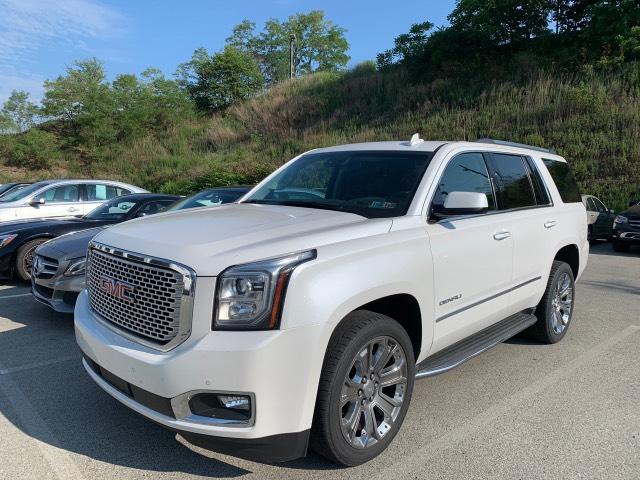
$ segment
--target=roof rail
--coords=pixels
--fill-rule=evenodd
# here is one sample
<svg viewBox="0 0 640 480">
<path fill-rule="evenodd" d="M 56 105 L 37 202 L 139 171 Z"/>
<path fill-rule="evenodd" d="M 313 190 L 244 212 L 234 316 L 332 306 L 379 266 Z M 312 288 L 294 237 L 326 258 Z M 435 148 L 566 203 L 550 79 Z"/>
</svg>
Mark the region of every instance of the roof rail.
<svg viewBox="0 0 640 480">
<path fill-rule="evenodd" d="M 551 149 L 540 147 L 519 143 L 499 140 L 488 138 L 481 138 L 474 141 L 474 142 L 479 143 L 483 143 L 500 145 L 520 148 L 524 148 L 536 151 L 547 153 L 555 154 L 555 151 Z"/>
</svg>

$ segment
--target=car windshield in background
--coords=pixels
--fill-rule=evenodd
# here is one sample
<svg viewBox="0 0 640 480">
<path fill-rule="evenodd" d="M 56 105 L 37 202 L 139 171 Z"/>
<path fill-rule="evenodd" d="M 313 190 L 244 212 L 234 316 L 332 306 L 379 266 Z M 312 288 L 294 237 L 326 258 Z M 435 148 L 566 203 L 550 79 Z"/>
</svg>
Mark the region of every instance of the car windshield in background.
<svg viewBox="0 0 640 480">
<path fill-rule="evenodd" d="M 21 200 L 27 197 L 48 184 L 47 182 L 40 182 L 25 186 L 22 188 L 17 188 L 9 191 L 5 194 L 0 197 L 0 202 L 11 202 Z"/>
<path fill-rule="evenodd" d="M 303 156 L 278 174 L 242 203 L 269 204 L 324 209 L 348 212 L 371 218 L 384 218 L 405 215 L 420 181 L 433 155 L 432 152 L 364 151 L 344 151 L 342 152 L 312 153 Z"/>
<path fill-rule="evenodd" d="M 120 220 L 127 216 L 129 211 L 136 205 L 135 201 L 123 199 L 115 199 L 96 208 L 84 217 L 93 220 Z"/>
<path fill-rule="evenodd" d="M 234 202 L 250 190 L 248 189 L 236 189 L 231 190 L 207 190 L 196 194 L 178 201 L 171 206 L 167 211 L 183 210 L 193 208 L 214 206 Z"/>
</svg>

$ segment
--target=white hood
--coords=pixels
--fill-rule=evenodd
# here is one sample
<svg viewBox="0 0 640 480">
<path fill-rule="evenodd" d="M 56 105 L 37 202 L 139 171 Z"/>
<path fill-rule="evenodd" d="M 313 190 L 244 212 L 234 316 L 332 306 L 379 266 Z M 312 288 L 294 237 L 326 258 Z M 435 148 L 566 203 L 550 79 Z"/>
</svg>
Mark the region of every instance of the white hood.
<svg viewBox="0 0 640 480">
<path fill-rule="evenodd" d="M 94 240 L 103 244 L 133 252 L 174 261 L 194 269 L 199 276 L 215 276 L 230 266 L 292 253 L 346 240 L 376 235 L 388 232 L 393 222 L 389 219 L 367 219 L 356 214 L 316 209 L 267 205 L 245 204 L 230 204 L 214 208 L 206 208 L 165 213 L 134 220 L 113 226 L 98 234 Z"/>
</svg>

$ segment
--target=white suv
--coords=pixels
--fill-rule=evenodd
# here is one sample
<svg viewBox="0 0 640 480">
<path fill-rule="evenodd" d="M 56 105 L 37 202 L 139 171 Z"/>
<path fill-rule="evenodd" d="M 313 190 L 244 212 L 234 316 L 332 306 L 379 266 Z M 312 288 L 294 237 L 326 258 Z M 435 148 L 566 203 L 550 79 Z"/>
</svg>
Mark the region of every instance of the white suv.
<svg viewBox="0 0 640 480">
<path fill-rule="evenodd" d="M 133 193 L 143 193 L 147 190 L 121 182 L 97 180 L 45 180 L 11 191 L 0 197 L 0 221 L 10 221 L 35 218 L 66 217 L 83 216 L 106 201 L 118 196 Z"/>
<path fill-rule="evenodd" d="M 75 309 L 75 329 L 87 372 L 97 384 L 122 403 L 201 446 L 265 461 L 284 461 L 305 455 L 309 445 L 332 461 L 349 466 L 366 462 L 384 450 L 399 430 L 408 408 L 415 379 L 440 374 L 523 330 L 544 343 L 561 341 L 570 323 L 574 301 L 574 282 L 586 267 L 588 248 L 585 209 L 566 161 L 548 150 L 487 140 L 476 142 L 426 142 L 414 136 L 411 141 L 353 144 L 310 151 L 285 164 L 235 204 L 209 209 L 167 213 L 114 226 L 97 235 L 90 246 L 87 259 L 87 290 L 80 295 Z"/>
</svg>

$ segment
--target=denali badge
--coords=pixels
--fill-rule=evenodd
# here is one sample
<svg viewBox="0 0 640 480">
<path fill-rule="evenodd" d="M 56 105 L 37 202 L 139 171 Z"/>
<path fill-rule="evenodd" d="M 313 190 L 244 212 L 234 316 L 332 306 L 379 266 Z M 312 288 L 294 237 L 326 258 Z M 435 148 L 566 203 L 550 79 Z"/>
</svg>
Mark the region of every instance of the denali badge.
<svg viewBox="0 0 640 480">
<path fill-rule="evenodd" d="M 439 302 L 440 307 L 441 306 L 449 303 L 453 301 L 458 300 L 463 297 L 461 293 L 459 294 L 454 296 L 443 300 Z"/>
<path fill-rule="evenodd" d="M 130 295 L 134 292 L 134 286 L 124 282 L 105 276 L 101 276 L 99 279 L 99 288 L 110 295 L 127 302 L 132 302 L 134 298 Z"/>
</svg>

